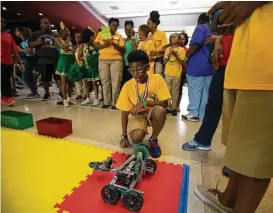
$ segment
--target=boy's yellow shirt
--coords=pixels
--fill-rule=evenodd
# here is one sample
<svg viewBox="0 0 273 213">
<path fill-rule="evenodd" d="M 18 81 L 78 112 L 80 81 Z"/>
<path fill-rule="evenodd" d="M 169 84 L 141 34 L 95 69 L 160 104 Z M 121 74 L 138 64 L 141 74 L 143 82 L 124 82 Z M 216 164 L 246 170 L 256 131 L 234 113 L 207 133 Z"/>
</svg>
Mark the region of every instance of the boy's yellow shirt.
<svg viewBox="0 0 273 213">
<path fill-rule="evenodd" d="M 149 74 L 148 87 L 148 94 L 146 100 L 147 101 L 163 101 L 167 100 L 171 98 L 171 96 L 166 83 L 162 76 L 158 74 Z M 121 92 L 118 99 L 116 106 L 119 110 L 128 112 L 132 110 L 132 109 L 137 103 L 137 99 L 136 82 L 134 78 L 125 83 L 125 84 L 122 88 Z M 142 98 L 144 94 L 146 85 L 145 83 L 143 84 L 138 84 L 139 93 L 139 97 Z"/>
<path fill-rule="evenodd" d="M 179 63 L 178 62 L 176 57 L 172 54 L 170 54 L 171 50 L 174 50 L 177 54 L 180 60 L 184 60 L 185 58 L 185 49 L 179 46 L 174 46 L 176 47 L 168 47 L 165 52 L 164 57 L 164 59 L 168 59 L 168 60 L 165 66 L 165 74 L 169 76 L 181 76 L 183 69 L 181 64 Z"/>
</svg>

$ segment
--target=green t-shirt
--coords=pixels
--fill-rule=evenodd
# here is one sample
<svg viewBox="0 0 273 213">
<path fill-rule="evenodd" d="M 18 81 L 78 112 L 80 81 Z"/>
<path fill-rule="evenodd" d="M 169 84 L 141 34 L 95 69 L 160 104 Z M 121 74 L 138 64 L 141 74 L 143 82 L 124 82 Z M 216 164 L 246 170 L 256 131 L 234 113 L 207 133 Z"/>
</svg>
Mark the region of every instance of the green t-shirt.
<svg viewBox="0 0 273 213">
<path fill-rule="evenodd" d="M 124 64 L 125 66 L 129 66 L 129 64 L 127 58 L 129 54 L 133 51 L 133 47 L 132 40 L 127 40 L 126 42 L 125 40 L 124 48 L 125 46 L 125 51 L 123 57 Z M 136 39 L 137 44 L 139 40 L 138 38 L 137 38 Z"/>
</svg>

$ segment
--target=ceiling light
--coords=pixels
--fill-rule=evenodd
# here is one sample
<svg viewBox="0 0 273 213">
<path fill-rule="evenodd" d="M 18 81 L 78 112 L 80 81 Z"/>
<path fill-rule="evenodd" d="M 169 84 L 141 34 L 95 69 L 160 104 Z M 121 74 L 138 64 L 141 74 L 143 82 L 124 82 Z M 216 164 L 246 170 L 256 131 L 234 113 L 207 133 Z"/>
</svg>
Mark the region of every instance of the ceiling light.
<svg viewBox="0 0 273 213">
<path fill-rule="evenodd" d="M 43 16 L 43 14 L 41 13 L 37 13 L 41 16 Z"/>
<path fill-rule="evenodd" d="M 72 25 L 72 29 L 75 29 L 74 25 L 73 27 Z"/>
<path fill-rule="evenodd" d="M 54 24 L 51 24 L 51 27 L 54 27 Z"/>
<path fill-rule="evenodd" d="M 17 13 L 18 16 L 21 16 L 21 13 Z"/>
<path fill-rule="evenodd" d="M 113 10 L 119 10 L 118 6 L 111 6 L 109 7 Z"/>
<path fill-rule="evenodd" d="M 170 4 L 173 5 L 177 5 L 178 3 L 178 1 L 174 1 L 174 0 L 173 1 L 169 1 Z"/>
<path fill-rule="evenodd" d="M 7 10 L 7 8 L 6 7 L 2 7 L 3 10 Z"/>
</svg>

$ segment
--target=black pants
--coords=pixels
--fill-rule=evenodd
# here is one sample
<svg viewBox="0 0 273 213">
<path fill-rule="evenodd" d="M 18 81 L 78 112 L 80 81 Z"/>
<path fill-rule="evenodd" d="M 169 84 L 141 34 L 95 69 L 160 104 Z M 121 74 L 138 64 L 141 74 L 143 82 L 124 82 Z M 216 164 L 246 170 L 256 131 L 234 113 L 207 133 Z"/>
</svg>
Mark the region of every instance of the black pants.
<svg viewBox="0 0 273 213">
<path fill-rule="evenodd" d="M 1 91 L 2 97 L 12 97 L 11 86 L 10 78 L 11 74 L 13 71 L 13 65 L 9 65 L 1 64 Z"/>
<path fill-rule="evenodd" d="M 54 78 L 57 83 L 57 80 L 60 80 L 60 76 L 55 74 L 56 70 L 56 65 L 54 64 L 39 64 L 38 67 L 39 71 L 41 74 L 41 81 L 44 83 L 48 83 L 52 81 L 52 74 Z"/>
<path fill-rule="evenodd" d="M 213 75 L 209 90 L 208 101 L 206 106 L 204 118 L 201 126 L 199 130 L 195 135 L 195 136 L 194 140 L 201 144 L 205 146 L 210 146 L 214 134 L 216 130 L 222 113 L 223 97 L 223 89 L 225 72 L 226 66 L 221 66 L 218 71 L 215 71 L 214 75 Z"/>
</svg>

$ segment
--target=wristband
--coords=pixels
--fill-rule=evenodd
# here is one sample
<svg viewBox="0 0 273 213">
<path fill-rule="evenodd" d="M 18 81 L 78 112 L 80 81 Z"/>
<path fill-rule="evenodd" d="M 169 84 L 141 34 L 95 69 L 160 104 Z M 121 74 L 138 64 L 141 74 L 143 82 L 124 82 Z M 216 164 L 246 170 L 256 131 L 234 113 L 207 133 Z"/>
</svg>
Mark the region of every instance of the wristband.
<svg viewBox="0 0 273 213">
<path fill-rule="evenodd" d="M 129 138 L 128 137 L 128 135 L 121 135 L 121 139 Z"/>
</svg>

